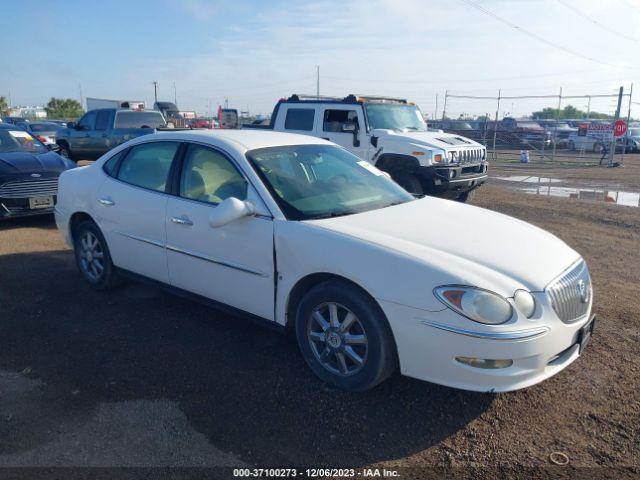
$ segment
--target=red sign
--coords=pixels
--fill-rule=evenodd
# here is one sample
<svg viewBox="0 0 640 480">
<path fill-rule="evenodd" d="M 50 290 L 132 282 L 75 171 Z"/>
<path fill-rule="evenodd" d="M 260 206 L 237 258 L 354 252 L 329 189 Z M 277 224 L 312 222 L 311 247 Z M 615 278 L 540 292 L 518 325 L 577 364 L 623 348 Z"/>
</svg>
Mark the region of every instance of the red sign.
<svg viewBox="0 0 640 480">
<path fill-rule="evenodd" d="M 614 136 L 617 137 L 623 136 L 627 131 L 627 125 L 625 121 L 623 120 L 617 120 L 614 125 Z"/>
</svg>

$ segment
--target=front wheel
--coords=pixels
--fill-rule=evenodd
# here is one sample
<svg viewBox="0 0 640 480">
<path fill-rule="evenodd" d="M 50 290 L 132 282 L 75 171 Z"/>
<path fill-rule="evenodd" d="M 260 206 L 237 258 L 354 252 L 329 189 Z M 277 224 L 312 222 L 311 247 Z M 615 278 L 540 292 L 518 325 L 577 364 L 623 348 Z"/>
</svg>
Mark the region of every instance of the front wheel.
<svg viewBox="0 0 640 480">
<path fill-rule="evenodd" d="M 459 195 L 456 200 L 461 203 L 465 203 L 470 200 L 475 196 L 475 189 L 473 189 L 465 192 Z"/>
<path fill-rule="evenodd" d="M 335 280 L 322 283 L 313 288 L 304 296 L 297 309 L 295 323 L 297 340 L 302 354 L 308 365 L 320 379 L 340 389 L 348 391 L 364 391 L 372 388 L 390 376 L 396 369 L 398 364 L 396 350 L 391 330 L 381 309 L 366 293 L 349 283 Z"/>
<path fill-rule="evenodd" d="M 77 265 L 83 277 L 94 289 L 101 290 L 105 290 L 111 288 L 117 284 L 119 280 L 114 266 L 111 260 L 110 254 L 105 240 L 98 226 L 92 221 L 86 220 L 78 224 L 74 231 L 74 251 Z"/>
<path fill-rule="evenodd" d="M 424 195 L 424 190 L 420 181 L 415 175 L 407 173 L 401 173 L 392 176 L 395 181 L 403 188 L 408 192 L 415 195 Z"/>
</svg>

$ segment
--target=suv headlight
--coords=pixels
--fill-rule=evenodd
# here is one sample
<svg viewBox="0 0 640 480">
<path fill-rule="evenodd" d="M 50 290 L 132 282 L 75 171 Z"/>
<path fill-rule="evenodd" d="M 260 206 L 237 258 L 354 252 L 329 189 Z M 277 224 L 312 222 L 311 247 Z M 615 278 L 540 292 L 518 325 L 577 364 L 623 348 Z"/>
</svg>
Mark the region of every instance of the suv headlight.
<svg viewBox="0 0 640 480">
<path fill-rule="evenodd" d="M 513 313 L 511 305 L 506 299 L 495 293 L 475 287 L 449 285 L 434 288 L 434 293 L 437 298 L 448 307 L 465 317 L 474 321 L 485 324 L 501 324 L 506 322 L 511 318 Z"/>
</svg>

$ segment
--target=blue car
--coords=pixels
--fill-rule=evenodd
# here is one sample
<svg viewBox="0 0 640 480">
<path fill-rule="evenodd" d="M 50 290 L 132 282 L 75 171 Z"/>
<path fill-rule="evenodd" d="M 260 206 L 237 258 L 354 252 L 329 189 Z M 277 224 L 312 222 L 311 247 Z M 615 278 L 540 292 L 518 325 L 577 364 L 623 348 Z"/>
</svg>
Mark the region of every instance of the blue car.
<svg viewBox="0 0 640 480">
<path fill-rule="evenodd" d="M 23 216 L 52 213 L 56 201 L 58 186 L 58 177 L 62 172 L 75 167 L 75 163 L 59 155 L 30 134 L 14 125 L 2 123 L 0 127 L 0 219 Z"/>
</svg>

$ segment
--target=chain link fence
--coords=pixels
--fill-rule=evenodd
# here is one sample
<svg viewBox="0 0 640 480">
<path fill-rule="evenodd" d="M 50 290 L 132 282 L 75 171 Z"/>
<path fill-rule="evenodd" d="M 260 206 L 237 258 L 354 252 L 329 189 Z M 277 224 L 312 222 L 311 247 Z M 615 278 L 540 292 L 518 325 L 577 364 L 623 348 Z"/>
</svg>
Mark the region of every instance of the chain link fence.
<svg viewBox="0 0 640 480">
<path fill-rule="evenodd" d="M 562 88 L 556 94 L 532 95 L 508 95 L 499 90 L 493 95 L 467 95 L 446 91 L 441 118 L 429 122 L 430 128 L 436 128 L 470 138 L 486 146 L 489 158 L 493 160 L 551 162 L 555 164 L 611 164 L 615 161 L 622 162 L 625 154 L 640 152 L 639 129 L 631 127 L 623 136 L 614 137 L 615 120 L 622 119 L 629 125 L 633 91 L 633 86 L 626 93 L 622 87 L 618 92 L 578 95 L 563 94 Z M 483 110 L 487 112 L 483 115 L 469 115 L 468 111 L 478 112 Z"/>
</svg>

